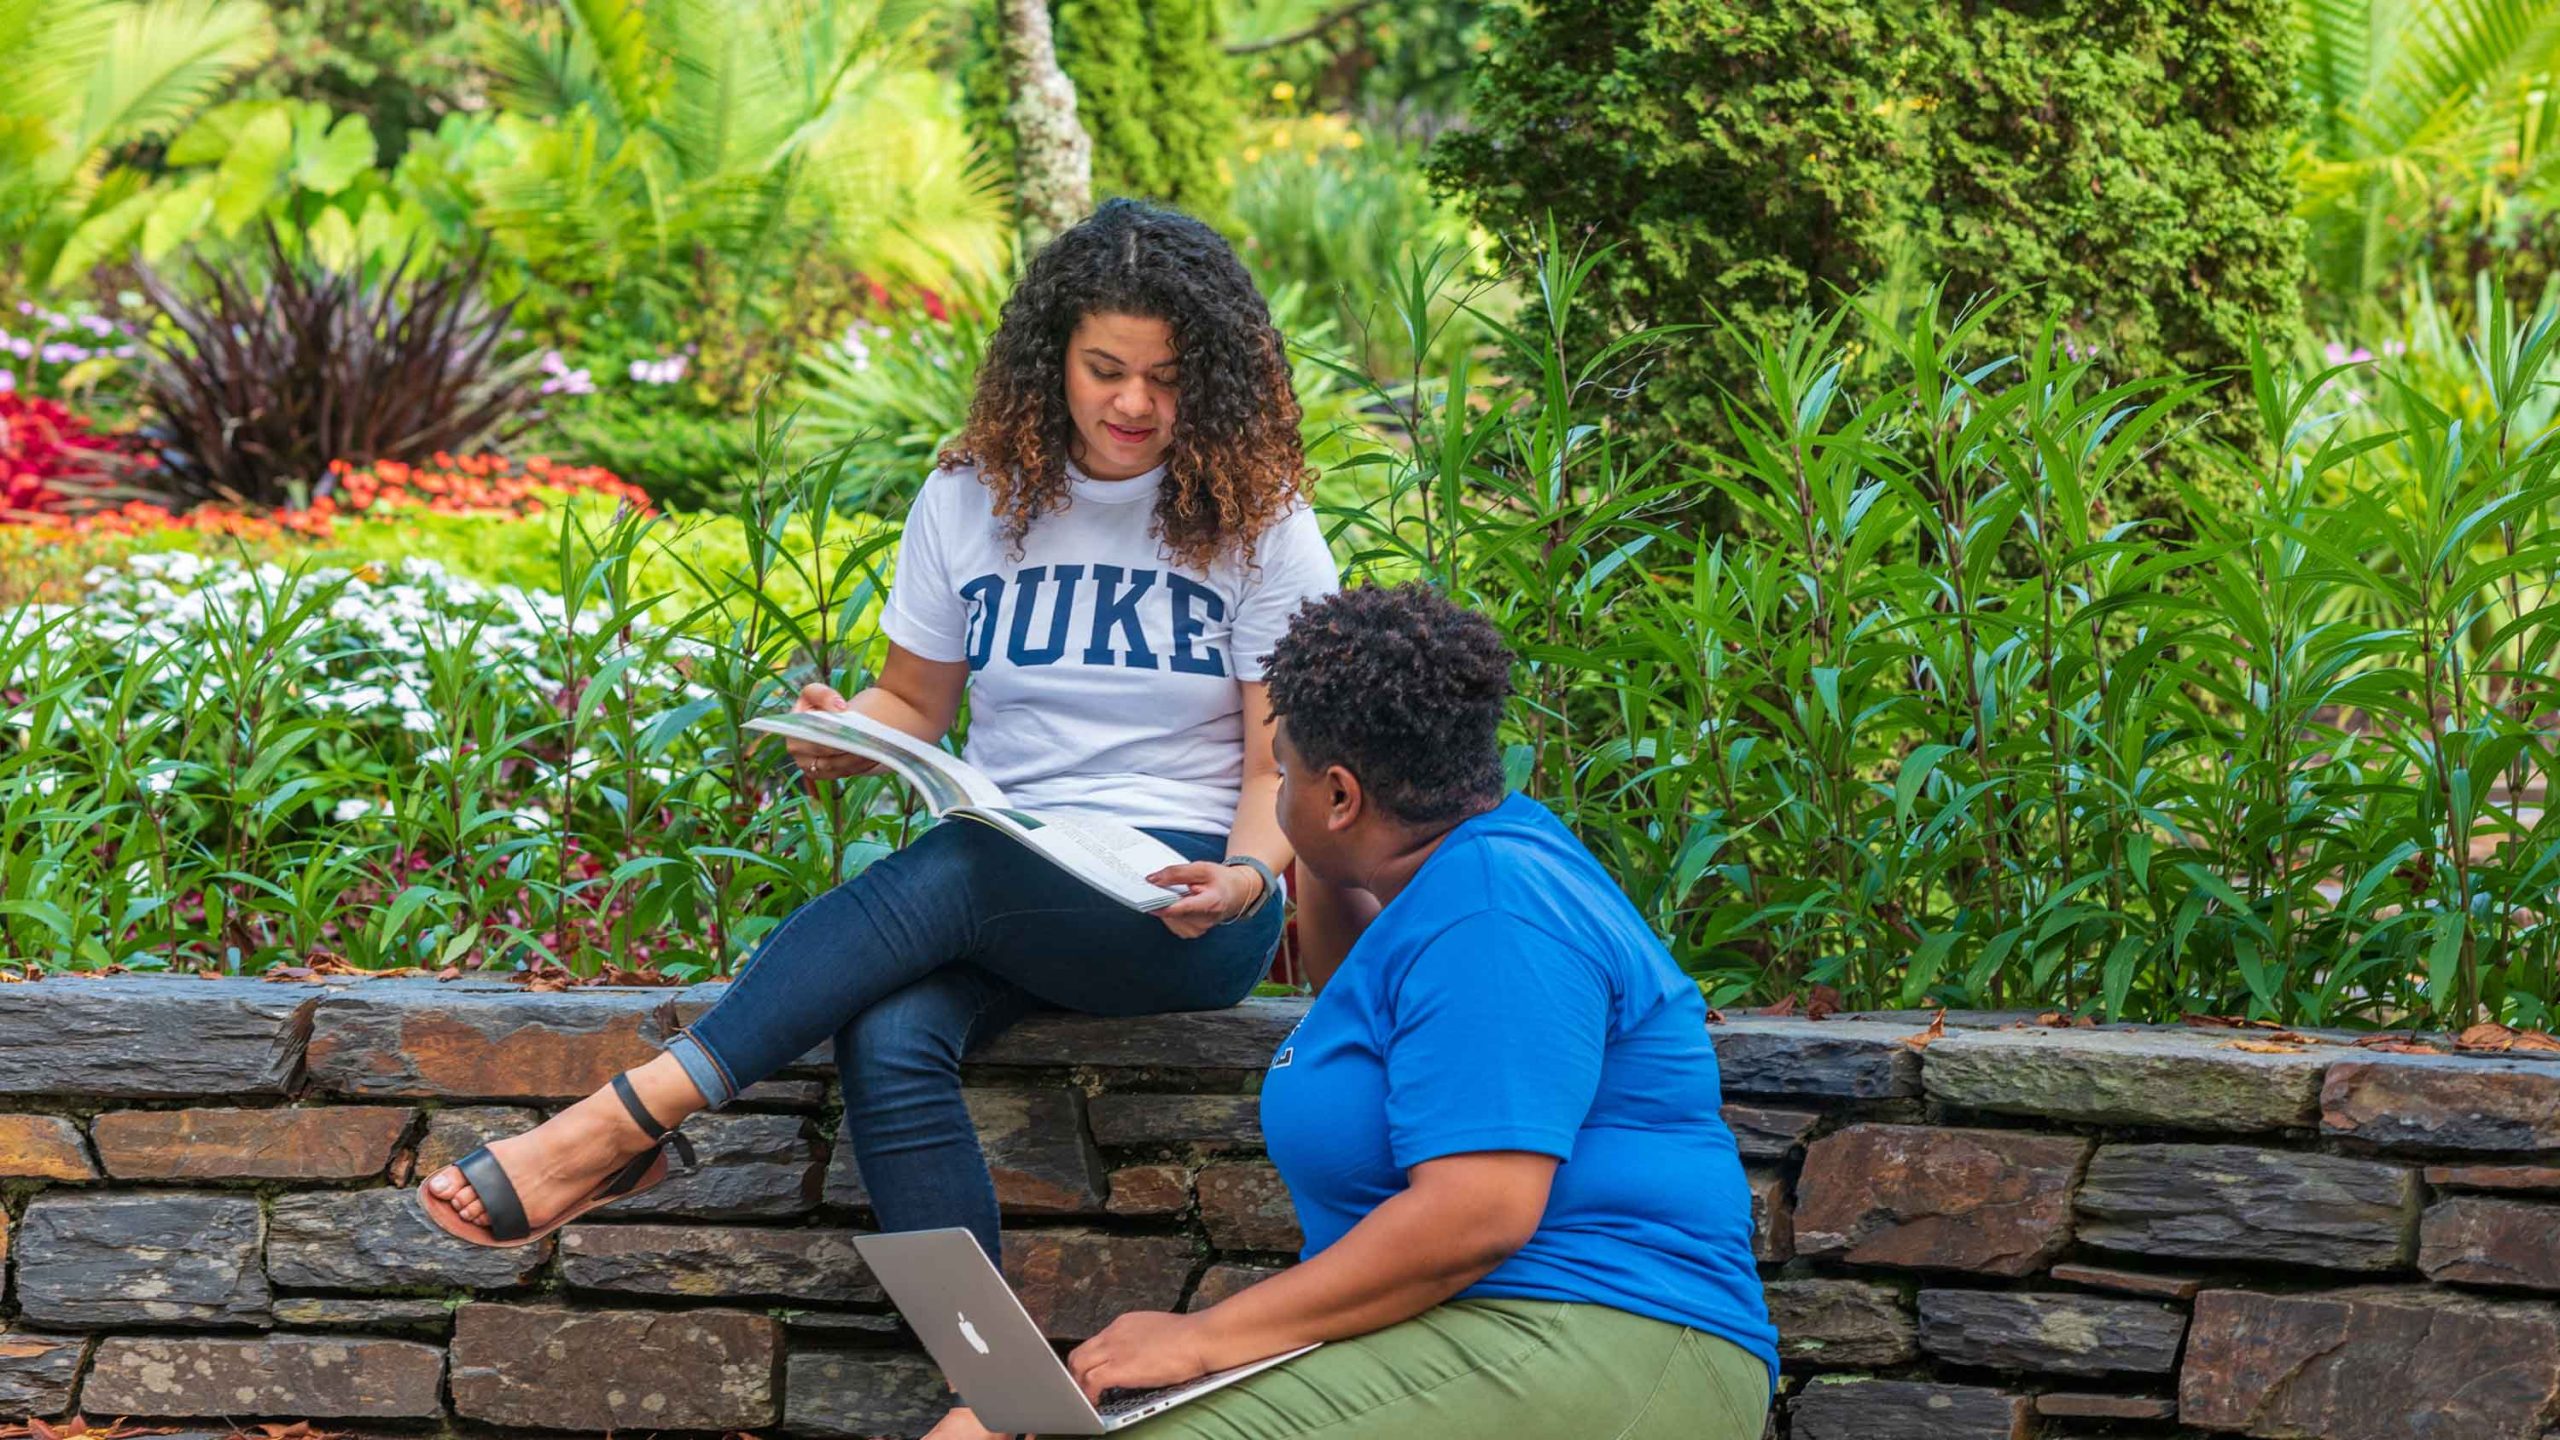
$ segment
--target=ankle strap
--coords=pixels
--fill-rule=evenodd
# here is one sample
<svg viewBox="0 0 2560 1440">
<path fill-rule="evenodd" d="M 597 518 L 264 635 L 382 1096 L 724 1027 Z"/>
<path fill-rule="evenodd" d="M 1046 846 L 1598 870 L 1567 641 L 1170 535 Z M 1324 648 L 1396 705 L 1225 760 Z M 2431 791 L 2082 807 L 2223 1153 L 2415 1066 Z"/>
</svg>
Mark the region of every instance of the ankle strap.
<svg viewBox="0 0 2560 1440">
<path fill-rule="evenodd" d="M 618 1074 L 611 1080 L 611 1087 L 634 1121 L 651 1140 L 662 1139 L 668 1132 L 668 1128 L 659 1122 L 643 1105 L 626 1074 Z"/>
</svg>

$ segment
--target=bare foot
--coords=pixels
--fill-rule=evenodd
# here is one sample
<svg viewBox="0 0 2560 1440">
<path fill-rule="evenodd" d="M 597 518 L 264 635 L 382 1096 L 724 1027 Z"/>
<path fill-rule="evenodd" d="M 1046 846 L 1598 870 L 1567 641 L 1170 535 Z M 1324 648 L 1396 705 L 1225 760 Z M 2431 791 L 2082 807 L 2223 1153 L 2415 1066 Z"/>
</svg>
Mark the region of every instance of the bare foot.
<svg viewBox="0 0 2560 1440">
<path fill-rule="evenodd" d="M 582 1200 L 631 1159 L 655 1147 L 609 1087 L 595 1092 L 525 1133 L 492 1142 L 488 1147 L 510 1180 L 530 1226 L 537 1229 Z M 662 1055 L 629 1073 L 635 1092 L 655 1119 L 671 1128 L 703 1105 L 703 1096 L 672 1055 Z M 473 1225 L 487 1227 L 490 1221 L 484 1204 L 456 1166 L 447 1165 L 428 1179 L 426 1189 Z"/>
<path fill-rule="evenodd" d="M 1007 1434 L 988 1430 L 977 1421 L 972 1411 L 965 1407 L 958 1407 L 949 1412 L 922 1440 L 1012 1440 Z"/>
</svg>

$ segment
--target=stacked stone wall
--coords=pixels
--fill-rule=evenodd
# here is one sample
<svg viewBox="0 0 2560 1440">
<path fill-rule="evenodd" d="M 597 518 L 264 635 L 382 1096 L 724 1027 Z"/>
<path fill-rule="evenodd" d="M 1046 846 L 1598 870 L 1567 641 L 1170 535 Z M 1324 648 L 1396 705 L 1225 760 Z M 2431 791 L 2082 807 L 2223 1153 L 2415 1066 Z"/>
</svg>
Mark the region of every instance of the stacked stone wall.
<svg viewBox="0 0 2560 1440">
<path fill-rule="evenodd" d="M 831 1437 L 918 1434 L 948 1398 L 849 1244 L 869 1218 L 820 1053 L 689 1126 L 704 1168 L 529 1248 L 476 1250 L 428 1226 L 407 1189 L 416 1176 L 599 1085 L 717 997 L 717 987 L 531 994 L 506 986 L 397 979 L 296 984 L 120 977 L 0 986 L 0 1181 L 9 1272 L 0 1345 L 0 1417 L 122 1416 L 210 1431 L 257 1419 L 305 1420 L 356 1434 L 686 1432 Z M 1915 1016 L 1729 1020 L 1713 1028 L 1787 1375 L 1772 1433 L 1802 1440 L 2057 1440 L 2219 1434 L 2347 1440 L 2541 1440 L 2560 1433 L 2560 1059 L 2424 1055 L 2188 1029 L 2049 1029 L 1999 1016 L 1953 1017 L 1945 1037 L 1915 1046 Z M 1208 1016 L 1031 1020 L 971 1059 L 969 1094 L 1009 1221 L 1007 1268 L 1036 1318 L 1060 1342 L 1084 1338 L 1121 1310 L 1207 1305 L 1288 1262 L 1299 1231 L 1261 1142 L 1253 1089 L 1300 1006 L 1264 1000 Z"/>
</svg>

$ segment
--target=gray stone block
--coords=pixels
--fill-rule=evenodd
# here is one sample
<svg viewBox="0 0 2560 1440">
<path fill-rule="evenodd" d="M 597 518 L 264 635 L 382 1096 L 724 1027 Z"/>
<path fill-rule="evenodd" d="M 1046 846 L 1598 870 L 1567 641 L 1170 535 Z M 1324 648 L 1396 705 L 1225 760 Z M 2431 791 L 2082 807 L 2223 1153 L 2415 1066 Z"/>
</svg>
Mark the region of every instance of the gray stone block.
<svg viewBox="0 0 2560 1440">
<path fill-rule="evenodd" d="M 1226 1010 L 1150 1016 L 1100 1017 L 1045 1013 L 1030 1017 L 970 1054 L 972 1063 L 1009 1066 L 1261 1070 L 1267 1067 L 1278 1047 L 1306 1010 L 1307 1000 L 1254 997 Z"/>
<path fill-rule="evenodd" d="M 168 1417 L 275 1415 L 303 1419 L 434 1419 L 442 1417 L 440 1390 L 445 1358 L 442 1347 L 410 1341 L 369 1337 L 280 1334 L 256 1339 L 112 1336 L 102 1341 L 81 1398 L 88 1409 L 102 1414 Z"/>
<path fill-rule="evenodd" d="M 681 1126 L 696 1148 L 701 1168 L 686 1172 L 680 1165 L 659 1187 L 596 1212 L 598 1217 L 617 1221 L 650 1218 L 686 1218 L 731 1220 L 791 1218 L 809 1213 L 818 1205 L 822 1176 L 809 1119 L 797 1114 L 722 1113 L 695 1115 Z"/>
<path fill-rule="evenodd" d="M 2077 1376 L 2169 1373 L 2175 1369 L 2187 1315 L 2176 1307 L 2155 1302 L 2065 1293 L 2033 1293 L 1930 1289 L 1919 1296 L 1919 1344 L 1940 1361 L 1986 1368 Z"/>
<path fill-rule="evenodd" d="M 449 1328 L 455 1306 L 436 1298 L 365 1298 L 298 1296 L 277 1296 L 271 1309 L 278 1325 L 330 1329 L 389 1329 L 442 1332 Z"/>
<path fill-rule="evenodd" d="M 450 1351 L 450 1388 L 455 1414 L 500 1426 L 579 1431 L 756 1429 L 770 1425 L 779 1415 L 780 1322 L 768 1316 L 718 1309 L 622 1311 L 577 1310 L 555 1305 L 481 1304 L 466 1305 L 458 1314 Z"/>
<path fill-rule="evenodd" d="M 900 1440 L 921 1436 L 958 1402 L 929 1358 L 916 1354 L 794 1349 L 787 1360 L 783 1424 L 790 1433 L 841 1440 L 870 1440 L 874 1437 L 895 1437 Z"/>
<path fill-rule="evenodd" d="M 1916 1326 L 1906 1299 L 1897 1287 L 1879 1282 L 1827 1279 L 1770 1281 L 1764 1287 L 1765 1300 L 1779 1332 L 1780 1357 L 1785 1365 L 1829 1369 L 1883 1369 L 1907 1363 L 1917 1356 Z"/>
<path fill-rule="evenodd" d="M 2024 1440 L 2030 1424 L 2028 1397 L 1988 1388 L 1916 1382 L 1861 1380 L 1813 1381 L 1789 1403 L 1790 1435 L 1796 1440 L 1978 1440 Z"/>
<path fill-rule="evenodd" d="M 1101 1159 L 1085 1137 L 1081 1092 L 1062 1089 L 970 1087 L 963 1092 L 1003 1213 L 1010 1216 L 1092 1215 L 1104 1212 L 1107 1192 Z M 824 1200 L 830 1206 L 867 1209 L 871 1199 L 862 1181 L 849 1138 L 840 1132 L 825 1177 Z"/>
<path fill-rule="evenodd" d="M 1154 1148 L 1195 1147 L 1207 1150 L 1258 1150 L 1264 1145 L 1258 1096 L 1105 1093 L 1092 1098 L 1089 1107 L 1095 1142 L 1109 1148 Z"/>
<path fill-rule="evenodd" d="M 12 1329 L 0 1333 L 0 1417 L 52 1417 L 66 1414 L 72 1407 L 74 1388 L 91 1342 L 87 1336 L 52 1335 Z"/>
<path fill-rule="evenodd" d="M 2322 1089 L 2322 1125 L 2326 1132 L 2383 1147 L 2497 1153 L 2560 1150 L 2560 1060 L 2358 1053 L 2359 1058 L 2331 1065 Z"/>
<path fill-rule="evenodd" d="M 23 1316 L 32 1326 L 98 1330 L 118 1326 L 262 1326 L 268 1322 L 269 1289 L 259 1259 L 263 1222 L 254 1196 L 164 1192 L 137 1194 L 44 1193 L 30 1202 L 16 1234 L 17 1294 Z"/>
<path fill-rule="evenodd" d="M 2232 1048 L 2233 1034 L 2180 1029 L 2142 1030 L 1971 1030 L 1931 1044 L 1923 1065 L 1927 1095 L 1949 1105 L 2092 1124 L 2160 1125 L 2192 1130 L 2247 1132 L 2317 1125 L 2321 1077 L 2336 1052 L 2324 1047 L 2280 1055 Z"/>
<path fill-rule="evenodd" d="M 653 1059 L 672 1030 L 676 993 L 673 989 L 596 987 L 540 994 L 505 985 L 386 978 L 326 993 L 311 1026 L 308 1081 L 323 1093 L 365 1098 L 428 1098 L 500 1101 L 572 1100 L 593 1093 L 618 1073 Z"/>
<path fill-rule="evenodd" d="M 249 981 L 214 981 L 168 976 L 119 976 L 0 986 L 0 1095 L 58 1094 L 117 1099 L 196 1099 L 284 1095 L 293 1085 L 320 996 L 300 988 Z"/>
<path fill-rule="evenodd" d="M 2420 1204 L 2418 1176 L 2408 1167 L 2374 1161 L 2231 1145 L 2102 1145 L 2091 1162 L 2077 1198 L 2080 1240 L 2097 1248 L 2145 1255 L 2290 1263 L 2344 1270 L 2376 1271 L 2400 1268 L 2412 1261 Z"/>
<path fill-rule="evenodd" d="M 303 1289 L 373 1291 L 434 1287 L 501 1289 L 524 1284 L 549 1260 L 554 1237 L 524 1247 L 496 1248 L 474 1245 L 443 1231 L 428 1218 L 412 1188 L 287 1194 L 272 1202 L 266 1273 L 276 1285 Z"/>
<path fill-rule="evenodd" d="M 854 1249 L 851 1231 L 688 1225 L 581 1224 L 569 1225 L 559 1236 L 561 1275 L 573 1288 L 701 1299 L 765 1299 L 823 1304 L 880 1303 L 885 1297 Z"/>
<path fill-rule="evenodd" d="M 1902 1042 L 1914 1031 L 1897 1025 L 1835 1020 L 1816 1021 L 1735 1017 L 1708 1027 L 1718 1060 L 1723 1091 L 1730 1095 L 1767 1095 L 1859 1100 L 1913 1097 L 1921 1093 L 1921 1053 Z"/>
</svg>

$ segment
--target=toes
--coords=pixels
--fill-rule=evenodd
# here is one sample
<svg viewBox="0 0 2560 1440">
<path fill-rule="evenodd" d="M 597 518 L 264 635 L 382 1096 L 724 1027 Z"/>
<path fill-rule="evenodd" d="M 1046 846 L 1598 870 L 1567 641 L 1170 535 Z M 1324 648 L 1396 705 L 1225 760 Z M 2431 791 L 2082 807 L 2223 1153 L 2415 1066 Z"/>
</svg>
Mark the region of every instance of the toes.
<svg viewBox="0 0 2560 1440">
<path fill-rule="evenodd" d="M 461 1177 L 457 1167 L 448 1166 L 436 1172 L 426 1181 L 428 1192 L 441 1199 L 453 1200 L 456 1187 L 461 1184 Z"/>
</svg>

